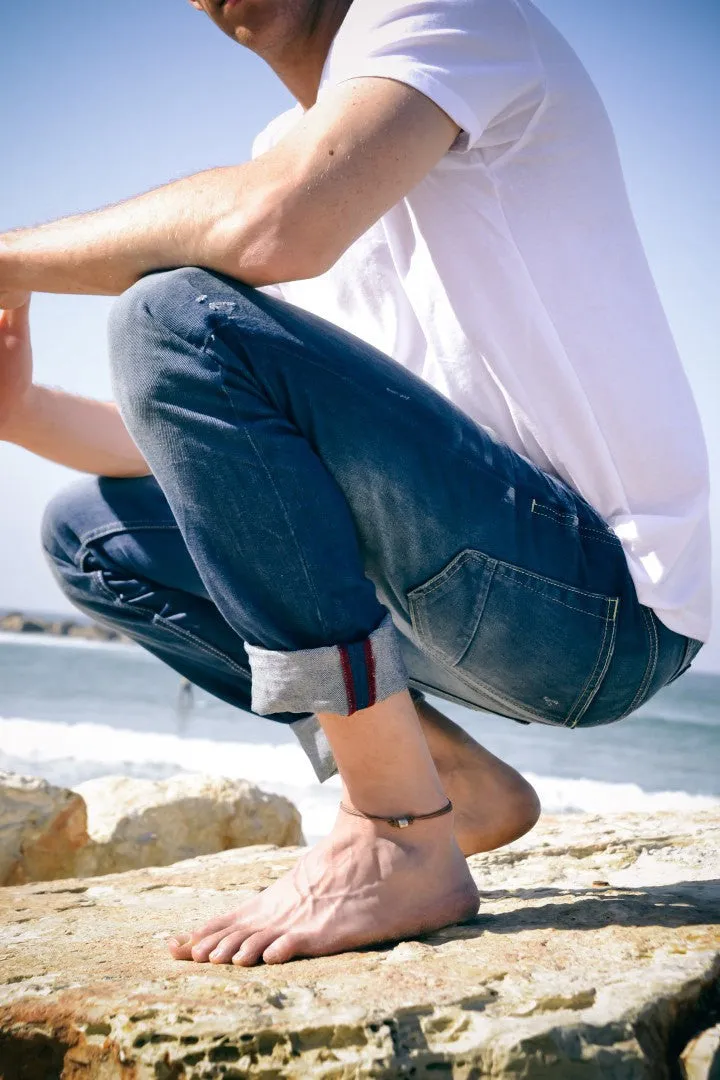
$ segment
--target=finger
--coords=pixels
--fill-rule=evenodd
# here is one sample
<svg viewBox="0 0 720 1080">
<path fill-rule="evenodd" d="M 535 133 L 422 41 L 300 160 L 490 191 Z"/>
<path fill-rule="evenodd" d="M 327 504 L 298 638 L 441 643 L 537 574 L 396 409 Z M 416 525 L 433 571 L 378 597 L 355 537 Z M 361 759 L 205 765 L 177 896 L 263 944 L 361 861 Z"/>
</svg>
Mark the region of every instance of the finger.
<svg viewBox="0 0 720 1080">
<path fill-rule="evenodd" d="M 16 291 L 12 292 L 0 292 L 0 310 L 7 311 L 30 307 L 29 306 L 31 294 L 25 291 Z"/>
<path fill-rule="evenodd" d="M 5 333 L 26 334 L 29 327 L 29 316 L 30 300 L 29 296 L 25 303 L 21 306 L 14 308 L 4 308 L 0 307 L 0 323 Z"/>
</svg>

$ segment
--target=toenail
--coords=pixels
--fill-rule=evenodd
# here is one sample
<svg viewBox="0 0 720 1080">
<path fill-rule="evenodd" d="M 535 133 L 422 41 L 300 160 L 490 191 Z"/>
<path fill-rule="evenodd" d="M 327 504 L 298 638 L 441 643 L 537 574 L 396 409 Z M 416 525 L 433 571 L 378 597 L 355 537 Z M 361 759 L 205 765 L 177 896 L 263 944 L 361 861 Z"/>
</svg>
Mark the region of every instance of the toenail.
<svg viewBox="0 0 720 1080">
<path fill-rule="evenodd" d="M 212 959 L 219 957 L 221 954 L 221 950 L 220 948 L 216 948 L 209 954 L 209 958 Z"/>
</svg>

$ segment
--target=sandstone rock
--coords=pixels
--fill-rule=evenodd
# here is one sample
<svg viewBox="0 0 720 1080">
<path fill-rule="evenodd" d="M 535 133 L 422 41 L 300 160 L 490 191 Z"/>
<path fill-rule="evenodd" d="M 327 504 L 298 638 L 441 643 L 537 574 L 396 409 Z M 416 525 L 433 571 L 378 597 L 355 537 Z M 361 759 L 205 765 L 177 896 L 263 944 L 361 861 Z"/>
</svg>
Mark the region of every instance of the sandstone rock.
<svg viewBox="0 0 720 1080">
<path fill-rule="evenodd" d="M 298 853 L 259 848 L 230 851 L 158 868 L 88 879 L 0 890 L 0 1056 L 7 1080 L 61 1077 L 65 1080 L 239 1080 L 246 1078 L 379 1078 L 452 1076 L 461 1080 L 502 1077 L 532 1080 L 679 1080 L 684 1047 L 720 1020 L 720 958 L 719 813 L 546 817 L 534 832 L 504 850 L 470 860 L 482 897 L 479 915 L 473 921 L 410 941 L 343 955 L 250 969 L 174 962 L 164 942 L 173 931 L 191 928 L 236 905 L 240 897 L 271 883 L 292 863 Z"/>
<path fill-rule="evenodd" d="M 150 866 L 162 866 L 195 856 L 259 843 L 285 846 L 303 844 L 300 814 L 290 800 L 262 791 L 247 781 L 190 774 L 182 774 L 163 781 L 155 781 L 118 776 L 109 776 L 79 784 L 76 790 L 85 800 L 88 811 L 88 829 L 91 841 L 77 856 L 74 872 L 76 876 L 103 874 Z"/>
<path fill-rule="evenodd" d="M 0 885 L 15 884 L 63 877 L 74 871 L 76 851 L 88 843 L 86 808 L 82 797 L 70 790 L 54 786 L 41 779 L 0 772 Z"/>
<path fill-rule="evenodd" d="M 125 777 L 104 777 L 79 785 L 76 791 L 54 787 L 41 779 L 0 772 L 0 885 L 104 874 L 143 867 L 164 865 L 194 856 L 259 843 L 286 846 L 303 843 L 300 814 L 289 799 L 266 793 L 246 781 L 184 774 L 159 782 Z"/>
<path fill-rule="evenodd" d="M 702 1033 L 690 1042 L 681 1055 L 681 1063 L 683 1071 L 683 1080 L 720 1080 L 720 1023 L 714 1027 Z"/>
</svg>

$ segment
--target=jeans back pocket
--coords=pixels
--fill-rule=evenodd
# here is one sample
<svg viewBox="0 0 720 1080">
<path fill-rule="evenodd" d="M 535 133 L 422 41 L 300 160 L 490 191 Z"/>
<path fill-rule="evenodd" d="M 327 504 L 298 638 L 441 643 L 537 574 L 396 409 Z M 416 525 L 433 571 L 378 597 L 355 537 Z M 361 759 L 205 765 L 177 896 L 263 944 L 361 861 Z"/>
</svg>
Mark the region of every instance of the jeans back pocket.
<svg viewBox="0 0 720 1080">
<path fill-rule="evenodd" d="M 436 660 L 452 668 L 454 674 L 497 703 L 502 712 L 545 723 L 575 726 L 591 703 L 610 664 L 615 642 L 618 598 L 575 588 L 489 557 L 475 549 L 463 549 L 435 576 L 406 593 L 411 620 L 421 648 Z"/>
</svg>

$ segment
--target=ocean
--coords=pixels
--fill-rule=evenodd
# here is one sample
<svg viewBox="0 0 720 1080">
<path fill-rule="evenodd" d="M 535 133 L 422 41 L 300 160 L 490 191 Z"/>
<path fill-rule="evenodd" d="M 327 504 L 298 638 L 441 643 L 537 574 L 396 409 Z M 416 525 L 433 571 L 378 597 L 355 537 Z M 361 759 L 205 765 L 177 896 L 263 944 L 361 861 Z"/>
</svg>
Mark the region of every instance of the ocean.
<svg viewBox="0 0 720 1080">
<path fill-rule="evenodd" d="M 44 778 L 67 788 L 89 779 L 110 774 L 160 779 L 188 771 L 248 779 L 263 789 L 288 796 L 302 812 L 304 834 L 310 843 L 330 831 L 340 790 L 337 776 L 321 786 L 290 730 L 283 725 L 237 710 L 194 687 L 191 702 L 180 693 L 180 677 L 138 646 L 98 643 L 41 635 L 1 633 L 0 638 L 0 769 Z M 543 725 L 525 726 L 436 699 L 430 700 L 496 754 L 520 770 L 537 789 L 546 812 L 607 812 L 720 807 L 720 676 L 690 671 L 624 722 L 587 731 L 556 730 Z"/>
</svg>

